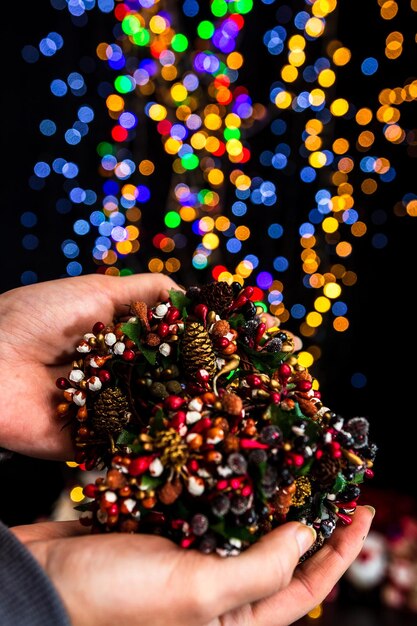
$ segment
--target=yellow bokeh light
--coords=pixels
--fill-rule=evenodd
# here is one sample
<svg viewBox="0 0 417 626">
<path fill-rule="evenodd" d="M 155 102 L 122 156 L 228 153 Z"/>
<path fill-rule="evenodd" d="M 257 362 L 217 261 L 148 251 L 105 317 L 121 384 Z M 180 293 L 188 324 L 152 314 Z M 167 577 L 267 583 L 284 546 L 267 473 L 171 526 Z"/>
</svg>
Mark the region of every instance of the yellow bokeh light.
<svg viewBox="0 0 417 626">
<path fill-rule="evenodd" d="M 341 288 L 339 284 L 334 282 L 329 282 L 324 285 L 323 290 L 324 295 L 328 298 L 334 299 L 339 297 L 341 293 Z"/>
<path fill-rule="evenodd" d="M 181 83 L 177 83 L 172 86 L 170 91 L 172 99 L 177 102 L 181 102 L 185 100 L 188 96 L 188 92 L 184 85 Z"/>
<path fill-rule="evenodd" d="M 350 60 L 351 58 L 351 53 L 349 49 L 345 47 L 339 47 L 333 54 L 333 61 L 335 65 L 339 66 L 343 66 L 347 64 Z"/>
<path fill-rule="evenodd" d="M 331 307 L 331 301 L 327 298 L 323 296 L 319 296 L 314 302 L 314 307 L 318 312 L 323 313 L 327 312 Z"/>
<path fill-rule="evenodd" d="M 226 282 L 230 284 L 233 280 L 233 277 L 231 273 L 227 271 L 225 271 L 221 273 L 218 278 L 218 281 L 222 282 Z"/>
<path fill-rule="evenodd" d="M 162 260 L 158 258 L 152 258 L 148 263 L 148 268 L 150 272 L 157 273 L 162 272 L 164 268 L 164 264 Z"/>
<path fill-rule="evenodd" d="M 66 465 L 71 468 L 75 468 L 79 466 L 79 464 L 73 461 L 68 461 L 67 460 Z"/>
<path fill-rule="evenodd" d="M 215 226 L 220 232 L 224 232 L 226 230 L 230 227 L 230 221 L 227 217 L 223 216 L 219 216 L 216 220 L 215 222 Z"/>
<path fill-rule="evenodd" d="M 129 226 L 126 226 L 127 237 L 129 241 L 131 241 L 137 239 L 139 235 L 139 230 L 136 226 L 132 225 L 127 225 Z"/>
<path fill-rule="evenodd" d="M 315 311 L 311 312 L 309 312 L 306 317 L 306 322 L 310 327 L 315 328 L 316 328 L 321 325 L 323 319 L 321 314 Z"/>
<path fill-rule="evenodd" d="M 213 218 L 208 216 L 204 216 L 199 222 L 199 229 L 205 233 L 211 232 L 214 229 L 215 223 Z"/>
<path fill-rule="evenodd" d="M 319 168 L 323 167 L 326 163 L 327 162 L 327 158 L 324 152 L 318 151 L 316 151 L 309 155 L 309 156 L 308 160 L 310 165 L 315 168 Z"/>
<path fill-rule="evenodd" d="M 315 273 L 309 277 L 309 282 L 312 288 L 321 288 L 324 284 L 324 278 L 321 274 Z"/>
<path fill-rule="evenodd" d="M 278 108 L 283 109 L 287 108 L 291 105 L 292 101 L 292 97 L 290 93 L 286 91 L 282 90 L 276 95 L 275 99 L 275 103 Z"/>
<path fill-rule="evenodd" d="M 339 226 L 339 223 L 337 219 L 333 217 L 327 217 L 323 220 L 322 224 L 322 228 L 324 232 L 329 233 L 333 233 L 337 231 Z"/>
<path fill-rule="evenodd" d="M 305 38 L 301 35 L 292 35 L 288 42 L 288 46 L 291 51 L 298 50 L 304 50 L 305 46 L 306 46 L 306 42 Z"/>
<path fill-rule="evenodd" d="M 251 180 L 249 176 L 242 174 L 236 178 L 236 179 L 234 183 L 236 186 L 236 188 L 243 191 L 249 189 L 251 185 Z"/>
<path fill-rule="evenodd" d="M 224 180 L 224 175 L 222 171 L 221 170 L 217 168 L 212 168 L 214 169 L 210 170 L 207 176 L 208 181 L 213 185 L 218 186 L 222 184 Z"/>
<path fill-rule="evenodd" d="M 119 253 L 123 255 L 126 255 L 131 253 L 132 249 L 132 245 L 131 241 L 121 241 L 116 243 L 116 248 Z"/>
<path fill-rule="evenodd" d="M 305 29 L 307 34 L 312 37 L 318 37 L 324 32 L 325 24 L 324 20 L 317 17 L 312 17 L 306 22 Z"/>
<path fill-rule="evenodd" d="M 306 368 L 308 368 L 312 366 L 314 362 L 314 358 L 312 354 L 310 352 L 304 351 L 300 351 L 298 354 L 298 363 L 302 366 Z"/>
<path fill-rule="evenodd" d="M 165 143 L 164 148 L 167 153 L 172 155 L 177 154 L 182 145 L 182 142 L 178 140 L 171 137 L 169 137 Z"/>
<path fill-rule="evenodd" d="M 220 142 L 218 138 L 214 136 L 209 136 L 206 141 L 206 143 L 205 147 L 207 151 L 212 152 L 216 152 L 219 148 L 220 146 Z"/>
<path fill-rule="evenodd" d="M 320 73 L 318 77 L 318 80 L 319 84 L 323 87 L 329 87 L 334 84 L 334 83 L 336 79 L 336 75 L 334 71 L 330 69 L 323 69 Z"/>
<path fill-rule="evenodd" d="M 162 76 L 165 80 L 170 81 L 174 80 L 177 76 L 178 72 L 177 68 L 173 65 L 168 65 L 170 66 L 163 66 L 161 70 L 161 72 Z"/>
<path fill-rule="evenodd" d="M 305 54 L 303 50 L 292 50 L 288 55 L 288 60 L 290 64 L 296 67 L 300 67 L 304 63 L 305 59 Z"/>
<path fill-rule="evenodd" d="M 149 117 L 155 121 L 160 121 L 166 118 L 167 114 L 167 109 L 163 106 L 159 104 L 155 103 L 150 106 L 148 113 Z"/>
<path fill-rule="evenodd" d="M 320 106 L 324 103 L 325 99 L 325 94 L 323 90 L 318 88 L 316 88 L 311 91 L 308 97 L 309 101 L 309 103 L 313 106 Z"/>
<path fill-rule="evenodd" d="M 206 144 L 207 138 L 206 134 L 202 132 L 195 132 L 191 137 L 190 142 L 193 148 L 197 150 L 202 149 L 204 148 Z"/>
<path fill-rule="evenodd" d="M 159 15 L 155 15 L 150 19 L 149 24 L 150 29 L 156 34 L 160 34 L 164 32 L 167 28 L 167 23 L 165 19 L 161 16 Z"/>
<path fill-rule="evenodd" d="M 306 138 L 305 142 L 305 146 L 308 150 L 313 151 L 319 150 L 321 148 L 322 144 L 322 140 L 319 136 L 315 135 L 310 135 Z"/>
<path fill-rule="evenodd" d="M 247 261 L 241 261 L 236 268 L 236 270 L 237 274 L 238 274 L 244 278 L 245 278 L 249 277 L 253 270 L 253 264 Z"/>
<path fill-rule="evenodd" d="M 221 127 L 222 123 L 221 117 L 218 115 L 214 113 L 209 113 L 204 119 L 204 124 L 208 129 L 213 130 L 217 130 Z"/>
<path fill-rule="evenodd" d="M 242 144 L 239 140 L 235 139 L 231 139 L 226 142 L 226 149 L 229 155 L 236 156 L 241 155 L 243 150 L 243 146 Z"/>
<path fill-rule="evenodd" d="M 202 243 L 207 250 L 212 250 L 216 249 L 219 245 L 220 241 L 219 240 L 219 236 L 214 233 L 209 233 L 205 235 L 204 235 L 202 239 Z"/>
<path fill-rule="evenodd" d="M 70 494 L 70 499 L 74 502 L 80 502 L 84 499 L 83 488 L 82 486 L 76 486 L 71 489 Z"/>
<path fill-rule="evenodd" d="M 298 71 L 296 67 L 293 65 L 285 65 L 281 70 L 281 78 L 286 82 L 293 82 L 297 79 L 298 75 Z"/>
<path fill-rule="evenodd" d="M 349 104 L 347 100 L 343 98 L 338 98 L 331 103 L 330 107 L 331 113 L 335 116 L 342 116 L 346 114 L 348 112 L 349 108 Z"/>
</svg>

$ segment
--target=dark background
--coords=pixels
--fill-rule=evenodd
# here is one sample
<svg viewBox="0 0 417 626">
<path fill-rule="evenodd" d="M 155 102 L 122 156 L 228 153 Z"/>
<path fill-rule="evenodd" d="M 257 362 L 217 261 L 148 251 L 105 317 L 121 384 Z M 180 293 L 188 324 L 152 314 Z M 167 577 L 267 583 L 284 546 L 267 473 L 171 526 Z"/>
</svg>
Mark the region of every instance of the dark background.
<svg viewBox="0 0 417 626">
<path fill-rule="evenodd" d="M 390 508 L 393 520 L 403 507 L 409 513 L 416 505 L 415 459 L 416 451 L 415 427 L 417 415 L 414 393 L 417 379 L 416 280 L 417 218 L 395 215 L 393 208 L 407 192 L 415 192 L 416 161 L 410 148 L 380 142 L 383 154 L 389 158 L 397 171 L 397 178 L 372 196 L 360 196 L 361 218 L 369 225 L 366 237 L 352 241 L 354 248 L 348 266 L 358 274 L 358 284 L 345 290 L 343 299 L 348 303 L 350 327 L 346 333 L 334 332 L 329 318 L 313 341 L 322 348 L 322 357 L 311 369 L 320 381 L 325 403 L 345 416 L 364 415 L 370 418 L 372 437 L 379 447 L 372 490 L 364 489 L 364 500 L 381 503 L 381 494 L 385 494 L 385 515 Z M 64 74 L 91 65 L 85 76 L 89 87 L 87 99 L 95 110 L 96 118 L 75 159 L 79 165 L 81 182 L 92 187 L 97 180 L 96 143 L 111 127 L 101 98 L 97 94 L 97 84 L 110 79 L 104 64 L 91 63 L 98 41 L 111 41 L 112 16 L 95 11 L 82 29 L 73 25 L 65 11 L 55 11 L 47 1 L 23 3 L 20 16 L 10 15 L 1 40 L 4 53 L 2 135 L 3 159 L 1 229 L 1 292 L 20 286 L 23 271 L 35 271 L 40 282 L 64 276 L 66 261 L 61 251 L 61 242 L 72 235 L 73 211 L 65 216 L 55 211 L 56 200 L 62 196 L 62 183 L 48 182 L 43 191 L 35 191 L 27 184 L 35 162 L 51 154 L 66 156 L 62 135 L 45 139 L 38 131 L 40 119 L 59 116 L 63 128 L 72 125 L 74 114 L 49 94 L 49 83 L 59 70 Z M 392 24 L 380 20 L 378 2 L 343 1 L 331 22 L 332 34 L 352 50 L 352 67 L 357 67 L 363 57 L 374 56 L 381 60 L 381 71 L 374 77 L 365 77 L 358 71 L 339 71 L 336 92 L 374 110 L 380 88 L 398 85 L 408 77 L 417 78 L 415 33 L 416 14 L 408 10 L 403 19 Z M 63 464 L 30 459 L 17 455 L 0 469 L 1 516 L 7 524 L 27 523 L 47 513 L 69 480 L 68 469 Z M 137 272 L 146 270 L 148 258 L 154 253 L 150 234 L 161 231 L 169 184 L 170 161 L 161 149 L 159 136 L 149 127 L 148 142 L 161 173 L 151 211 L 144 216 L 144 236 L 141 253 L 125 262 Z M 251 45 L 252 40 L 269 26 L 266 11 L 272 16 L 278 4 L 252 13 L 250 36 L 242 41 L 241 51 L 254 57 L 241 77 L 259 101 L 268 99 L 269 73 L 275 71 L 264 48 Z M 57 58 L 42 58 L 33 66 L 22 61 L 21 50 L 27 44 L 36 45 L 51 29 L 64 35 L 65 52 Z M 291 172 L 277 175 L 281 206 L 303 211 L 311 195 Z M 407 622 L 391 612 L 352 614 L 352 598 L 348 593 L 343 623 L 392 625 Z M 301 284 L 299 270 L 291 264 L 285 280 L 287 303 L 300 302 L 308 306 L 312 296 Z M 299 254 L 296 231 L 301 215 L 281 216 L 286 228 L 286 240 L 280 240 L 281 252 L 291 259 Z M 406 43 L 403 55 L 395 63 L 384 59 L 384 38 L 394 28 L 403 32 Z M 198 272 L 190 265 L 193 239 L 189 234 L 190 247 L 183 252 L 183 269 L 175 278 L 185 286 L 209 279 L 209 272 Z M 38 224 L 31 230 L 40 240 L 34 251 L 23 249 L 21 242 L 27 231 L 20 223 L 21 213 L 30 210 L 38 215 Z M 259 214 L 252 215 L 250 252 L 265 258 L 276 256 L 271 244 L 256 236 Z M 92 235 L 82 240 L 80 259 L 84 274 L 98 270 L 91 257 Z M 416 102 L 403 106 L 401 121 L 407 129 L 416 124 Z M 271 140 L 267 126 L 250 140 L 256 152 Z M 371 245 L 374 233 L 384 232 L 389 242 L 380 250 Z M 365 374 L 367 383 L 361 390 L 352 386 L 351 377 L 356 371 Z M 354 142 L 353 122 L 338 121 L 345 136 Z M 386 217 L 383 225 L 373 223 L 372 215 L 381 208 Z M 216 262 L 230 262 L 227 252 L 220 249 Z M 290 320 L 286 326 L 298 334 L 297 320 Z M 294 136 L 300 133 L 297 120 L 290 122 Z M 263 66 L 267 80 L 259 81 L 258 67 Z M 302 2 L 287 2 L 299 8 Z M 332 611 L 326 617 L 332 623 Z M 336 126 L 334 136 L 341 136 Z"/>
</svg>

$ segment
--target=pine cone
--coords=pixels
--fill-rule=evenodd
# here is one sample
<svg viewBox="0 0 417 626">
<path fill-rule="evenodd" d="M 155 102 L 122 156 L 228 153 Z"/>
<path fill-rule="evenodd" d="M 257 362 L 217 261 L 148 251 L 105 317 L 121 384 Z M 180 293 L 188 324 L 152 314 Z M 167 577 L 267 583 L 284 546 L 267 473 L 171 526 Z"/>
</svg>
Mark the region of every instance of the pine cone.
<svg viewBox="0 0 417 626">
<path fill-rule="evenodd" d="M 232 287 L 227 282 L 215 282 L 210 284 L 209 284 L 202 287 L 199 294 L 199 300 L 208 306 L 209 310 L 213 310 L 221 316 L 231 305 L 234 299 Z"/>
<path fill-rule="evenodd" d="M 323 489 L 330 488 L 333 484 L 341 468 L 341 464 L 340 460 L 325 453 L 313 466 L 312 471 L 312 477 Z"/>
<path fill-rule="evenodd" d="M 116 434 L 123 430 L 129 422 L 131 415 L 129 403 L 127 398 L 118 387 L 108 388 L 100 394 L 94 404 L 94 411 L 92 419 L 92 424 L 96 432 L 100 434 Z"/>
<path fill-rule="evenodd" d="M 205 369 L 212 377 L 216 372 L 216 359 L 211 340 L 207 332 L 202 324 L 196 321 L 186 322 L 181 348 L 182 356 L 182 360 L 186 376 L 191 379 L 199 369 Z"/>
</svg>

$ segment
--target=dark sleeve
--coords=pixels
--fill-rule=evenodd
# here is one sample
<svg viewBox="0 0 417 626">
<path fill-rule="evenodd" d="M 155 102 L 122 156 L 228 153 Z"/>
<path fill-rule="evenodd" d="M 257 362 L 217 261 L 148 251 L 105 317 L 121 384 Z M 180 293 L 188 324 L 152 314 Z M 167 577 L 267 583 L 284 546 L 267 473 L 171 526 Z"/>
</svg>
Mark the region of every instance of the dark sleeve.
<svg viewBox="0 0 417 626">
<path fill-rule="evenodd" d="M 19 540 L 0 522 L 0 626 L 70 626 L 70 621 L 59 596 L 48 577 L 35 559 Z"/>
</svg>

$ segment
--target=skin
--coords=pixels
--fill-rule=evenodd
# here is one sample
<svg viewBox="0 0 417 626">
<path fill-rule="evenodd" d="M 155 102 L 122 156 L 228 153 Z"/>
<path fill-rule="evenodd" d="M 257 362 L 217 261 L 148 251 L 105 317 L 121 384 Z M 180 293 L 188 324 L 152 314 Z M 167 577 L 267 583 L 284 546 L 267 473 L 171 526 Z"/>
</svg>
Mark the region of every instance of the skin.
<svg viewBox="0 0 417 626">
<path fill-rule="evenodd" d="M 288 626 L 322 601 L 356 557 L 369 530 L 374 512 L 371 507 L 358 507 L 351 527 L 337 530 L 320 551 L 301 565 L 297 565 L 301 556 L 314 542 L 313 531 L 301 524 L 292 521 L 269 533 L 238 557 L 224 558 L 184 550 L 164 538 L 142 535 L 91 535 L 77 522 L 54 522 L 15 527 L 11 530 L 38 561 L 60 594 L 74 626 L 215 626 Z M 150 304 L 166 299 L 170 288 L 178 288 L 167 276 L 143 274 L 124 278 L 96 275 L 62 279 L 16 289 L 0 295 L 0 365 L 8 383 L 4 385 L 0 421 L 0 446 L 31 456 L 67 460 L 74 456 L 69 433 L 54 415 L 54 409 L 61 396 L 55 385 L 56 377 L 68 375 L 76 341 L 98 321 L 108 323 L 116 316 L 128 313 L 128 305 L 133 300 L 143 300 Z"/>
</svg>

